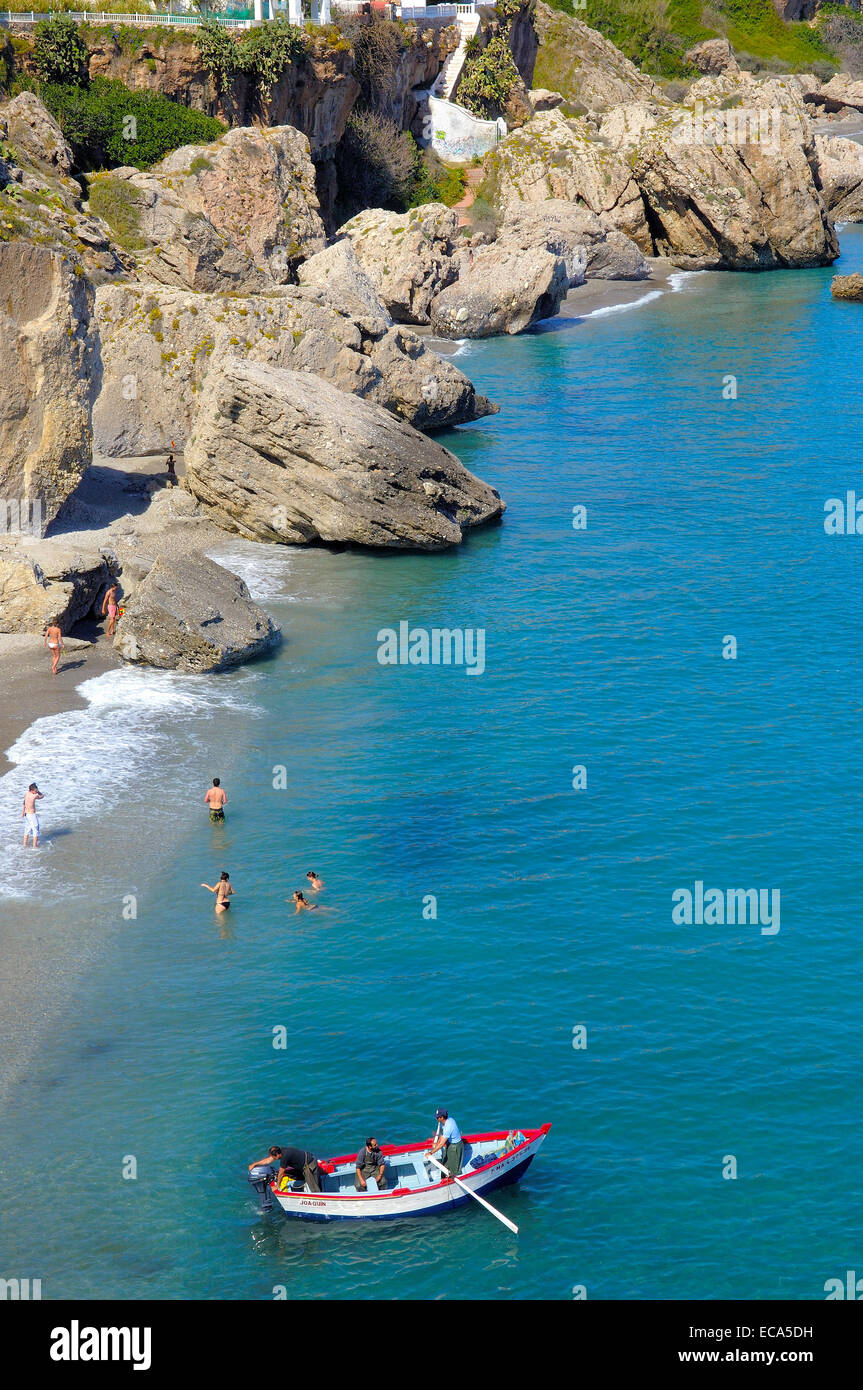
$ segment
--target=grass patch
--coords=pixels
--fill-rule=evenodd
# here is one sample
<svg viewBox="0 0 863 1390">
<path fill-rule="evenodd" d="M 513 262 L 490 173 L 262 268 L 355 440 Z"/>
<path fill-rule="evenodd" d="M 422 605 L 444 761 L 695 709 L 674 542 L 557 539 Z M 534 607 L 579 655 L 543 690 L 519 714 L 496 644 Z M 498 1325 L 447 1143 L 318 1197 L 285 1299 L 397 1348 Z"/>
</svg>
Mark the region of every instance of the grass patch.
<svg viewBox="0 0 863 1390">
<path fill-rule="evenodd" d="M 89 193 L 89 203 L 91 211 L 107 223 L 117 243 L 124 249 L 131 252 L 145 249 L 148 243 L 140 231 L 140 215 L 133 190 L 123 181 L 103 174 L 91 182 Z"/>
</svg>

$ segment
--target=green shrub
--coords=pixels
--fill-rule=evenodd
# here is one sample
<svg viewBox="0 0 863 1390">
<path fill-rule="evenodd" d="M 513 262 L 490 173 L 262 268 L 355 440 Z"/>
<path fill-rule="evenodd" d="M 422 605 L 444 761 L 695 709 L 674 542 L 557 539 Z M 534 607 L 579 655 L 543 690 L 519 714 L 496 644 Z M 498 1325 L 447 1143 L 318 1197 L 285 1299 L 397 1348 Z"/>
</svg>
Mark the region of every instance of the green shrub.
<svg viewBox="0 0 863 1390">
<path fill-rule="evenodd" d="M 184 145 L 210 143 L 226 131 L 223 123 L 155 93 L 130 91 L 120 81 L 98 77 L 86 89 L 68 84 L 45 84 L 38 93 L 57 120 L 72 147 L 77 166 L 82 170 L 131 165 L 145 170 L 169 152 Z"/>
<path fill-rule="evenodd" d="M 497 35 L 491 39 L 484 50 L 477 55 L 466 60 L 456 95 L 458 103 L 479 117 L 494 118 L 501 114 L 511 93 L 521 82 L 506 35 Z"/>
<path fill-rule="evenodd" d="M 262 95 L 266 95 L 287 67 L 307 57 L 309 40 L 301 29 L 280 18 L 252 30 L 238 42 L 213 19 L 201 21 L 196 30 L 195 39 L 204 66 L 221 88 L 238 74 L 245 73 L 252 77 Z"/>
<path fill-rule="evenodd" d="M 287 67 L 304 59 L 308 52 L 308 42 L 302 30 L 280 18 L 252 30 L 240 45 L 244 70 L 254 77 L 261 93 L 267 93 Z"/>
<path fill-rule="evenodd" d="M 407 200 L 407 206 L 414 207 L 433 202 L 440 202 L 450 207 L 460 201 L 464 195 L 466 187 L 466 174 L 464 168 L 447 166 L 430 150 L 423 151 L 415 145 L 413 186 Z"/>
<path fill-rule="evenodd" d="M 241 69 L 241 56 L 238 44 L 225 27 L 208 18 L 202 21 L 196 28 L 195 39 L 203 66 L 214 79 L 220 91 Z"/>
<path fill-rule="evenodd" d="M 33 59 L 38 75 L 44 82 L 73 83 L 87 77 L 88 51 L 75 23 L 66 15 L 58 13 L 36 24 L 34 32 Z"/>
<path fill-rule="evenodd" d="M 89 190 L 89 202 L 91 211 L 107 223 L 117 243 L 126 250 L 133 251 L 144 249 L 147 243 L 140 233 L 140 216 L 133 189 L 126 183 L 109 175 L 102 175 L 91 182 Z"/>
</svg>

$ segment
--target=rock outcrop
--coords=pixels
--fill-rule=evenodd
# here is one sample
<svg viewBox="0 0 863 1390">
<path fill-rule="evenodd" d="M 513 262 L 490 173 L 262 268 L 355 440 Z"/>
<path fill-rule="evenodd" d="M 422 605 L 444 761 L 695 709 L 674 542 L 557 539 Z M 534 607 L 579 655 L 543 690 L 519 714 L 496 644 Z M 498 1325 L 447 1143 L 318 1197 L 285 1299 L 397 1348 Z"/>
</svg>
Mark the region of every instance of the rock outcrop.
<svg viewBox="0 0 863 1390">
<path fill-rule="evenodd" d="M 75 264 L 49 248 L 16 240 L 0 243 L 0 496 L 7 505 L 11 499 L 39 510 L 39 532 L 49 525 L 67 496 L 74 490 L 91 458 L 91 407 L 100 385 L 98 337 L 93 317 L 93 288 Z"/>
<path fill-rule="evenodd" d="M 252 659 L 276 645 L 281 631 L 265 611 L 252 601 L 244 581 L 204 556 L 198 555 L 178 561 L 166 556 L 158 557 L 143 580 L 135 587 L 116 629 L 114 647 L 125 661 L 193 673 L 218 671 Z"/>
<path fill-rule="evenodd" d="M 376 313 L 359 307 L 354 316 L 330 297 L 330 289 L 284 287 L 259 296 L 202 295 L 162 285 L 107 285 L 97 292 L 97 315 L 101 336 L 105 380 L 93 414 L 97 449 L 109 455 L 130 456 L 166 451 L 171 441 L 183 448 L 211 365 L 222 353 L 319 375 L 336 386 L 378 404 L 422 430 L 446 428 L 491 414 L 497 408 L 480 395 L 453 363 L 437 356 L 409 329 L 392 323 L 378 304 Z"/>
<path fill-rule="evenodd" d="M 253 539 L 300 544 L 322 541 L 405 549 L 434 549 L 459 543 L 467 529 L 498 517 L 504 508 L 498 493 L 471 475 L 451 453 L 379 407 L 346 394 L 316 376 L 225 358 L 209 376 L 185 455 L 185 485 L 219 525 Z"/>
<path fill-rule="evenodd" d="M 830 263 L 838 254 L 838 241 L 814 175 L 816 152 L 808 120 L 799 110 L 784 111 L 777 102 L 765 108 L 769 119 L 767 131 L 762 131 L 759 112 L 756 140 L 744 124 L 748 111 L 716 110 L 702 117 L 686 111 L 646 131 L 637 149 L 632 168 L 647 207 L 656 252 L 689 269 L 758 269 L 815 266 Z M 693 128 L 702 119 L 704 134 Z M 733 139 L 728 126 L 733 118 Z"/>
<path fill-rule="evenodd" d="M 39 99 L 33 93 L 24 91 L 7 103 L 0 112 L 0 122 L 6 125 L 8 139 L 18 153 L 50 173 L 68 177 L 73 167 L 72 151 L 59 125 Z"/>
<path fill-rule="evenodd" d="M 490 245 L 481 246 L 461 257 L 459 278 L 439 294 L 431 305 L 432 330 L 443 337 L 474 338 L 520 333 L 532 323 L 555 315 L 564 296 L 572 285 L 583 283 L 586 254 L 583 247 L 566 247 L 567 256 L 549 248 L 548 242 L 558 246 L 561 241 L 536 224 L 519 229 L 511 225 L 504 228 L 498 239 Z"/>
<path fill-rule="evenodd" d="M 714 38 L 695 45 L 685 53 L 685 60 L 703 74 L 738 73 L 740 69 L 728 40 L 724 38 Z"/>
<path fill-rule="evenodd" d="M 431 301 L 455 278 L 457 271 L 454 256 L 458 224 L 458 213 L 442 204 L 434 203 L 412 209 L 402 214 L 372 209 L 361 213 L 340 227 L 339 235 L 347 237 L 353 245 L 358 260 L 395 322 L 422 325 L 428 324 Z"/>
<path fill-rule="evenodd" d="M 854 140 L 844 138 L 816 135 L 815 144 L 822 195 L 833 219 L 838 222 L 863 222 L 863 147 Z"/>
<path fill-rule="evenodd" d="M 347 237 L 342 237 L 301 264 L 298 269 L 299 284 L 304 288 L 321 291 L 334 306 L 355 315 L 383 320 L 389 327 L 392 319 L 370 278 L 361 265 L 351 240 Z"/>
<path fill-rule="evenodd" d="M 627 156 L 599 137 L 595 128 L 584 120 L 565 118 L 558 109 L 538 114 L 521 129 L 508 135 L 485 159 L 483 182 L 479 191 L 506 217 L 523 203 L 539 203 L 552 199 L 584 203 L 590 210 L 631 238 L 644 253 L 651 254 L 653 247 L 642 197 Z"/>
<path fill-rule="evenodd" d="M 72 626 L 88 614 L 101 597 L 113 573 L 112 565 L 107 556 L 99 552 L 87 553 L 53 542 L 21 540 L 16 543 L 9 539 L 0 544 L 0 633 L 24 633 L 41 634 L 50 621 L 56 619 L 62 631 L 67 634 Z"/>
<path fill-rule="evenodd" d="M 854 302 L 863 302 L 863 276 L 857 273 L 846 276 L 834 276 L 831 282 L 831 295 L 836 299 Z"/>
<path fill-rule="evenodd" d="M 552 9 L 540 0 L 536 7 L 534 24 L 540 44 L 531 80 L 537 85 L 563 94 L 571 108 L 599 112 L 618 104 L 634 100 L 648 100 L 661 98 L 661 90 L 649 76 L 641 72 L 615 45 L 577 18 Z"/>
<path fill-rule="evenodd" d="M 109 224 L 119 244 L 135 257 L 144 277 L 207 292 L 222 290 L 252 292 L 288 282 L 297 263 L 323 248 L 325 239 L 315 186 L 315 175 L 306 138 L 288 125 L 266 129 L 235 128 L 212 144 L 179 148 L 145 173 L 126 166 L 95 177 L 90 190 L 90 207 Z"/>
<path fill-rule="evenodd" d="M 582 261 L 582 251 L 586 253 L 586 264 L 582 272 L 587 279 L 641 280 L 649 276 L 649 267 L 645 257 L 633 240 L 615 228 L 608 225 L 584 205 L 553 199 L 544 202 L 522 204 L 510 211 L 502 229 L 504 235 L 510 231 L 532 235 L 554 252 L 574 265 Z M 571 283 L 580 283 L 577 278 Z"/>
</svg>

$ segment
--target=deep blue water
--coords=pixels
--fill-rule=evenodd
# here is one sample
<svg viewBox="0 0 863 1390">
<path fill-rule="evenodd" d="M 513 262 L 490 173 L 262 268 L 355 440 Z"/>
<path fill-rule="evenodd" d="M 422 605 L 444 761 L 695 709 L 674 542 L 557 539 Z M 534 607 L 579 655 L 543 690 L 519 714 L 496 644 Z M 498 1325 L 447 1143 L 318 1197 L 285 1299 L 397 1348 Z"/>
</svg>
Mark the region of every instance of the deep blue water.
<svg viewBox="0 0 863 1390">
<path fill-rule="evenodd" d="M 55 852 L 57 882 L 39 912 L 42 949 L 75 931 L 93 948 L 6 1109 L 0 1142 L 3 1271 L 43 1279 L 43 1297 L 269 1298 L 279 1284 L 296 1298 L 569 1298 L 578 1284 L 593 1298 L 823 1298 L 825 1281 L 860 1265 L 860 996 L 861 538 L 825 535 L 824 500 L 863 485 L 858 438 L 863 308 L 830 302 L 828 271 L 685 277 L 678 291 L 625 311 L 473 346 L 458 360 L 502 413 L 444 440 L 509 502 L 505 520 L 447 555 L 391 556 L 294 552 L 250 561 L 251 547 L 225 545 L 255 586 L 284 582 L 283 599 L 268 599 L 287 636 L 276 658 L 218 681 L 218 697 L 197 716 L 194 682 L 128 672 L 106 677 L 75 735 L 79 751 L 110 718 L 129 731 L 112 764 L 135 768 L 133 791 L 109 811 L 113 850 L 93 868 L 105 821 L 85 819 Z M 396 1143 L 428 1135 L 440 1103 L 468 1130 L 553 1123 L 547 1145 L 519 1187 L 499 1193 L 499 1204 L 521 1227 L 518 1240 L 478 1210 L 358 1229 L 260 1219 L 244 1180 L 245 1164 L 277 1140 L 342 1153 L 372 1133 Z M 375 635 L 403 618 L 416 627 L 484 628 L 487 670 L 380 666 Z M 671 893 L 699 880 L 709 887 L 780 890 L 781 927 L 674 924 Z M 325 878 L 328 911 L 295 917 L 285 901 L 310 867 Z M 215 924 L 210 896 L 197 887 L 226 867 L 238 890 L 229 922 Z M 212 830 L 199 801 L 213 773 L 222 774 L 231 800 L 226 828 Z M 846 228 L 840 270 L 863 269 L 863 232 Z M 65 1159 L 48 1184 L 33 1184 L 33 1156 L 47 1149 Z M 88 899 L 67 891 L 87 862 Z M 122 921 L 121 900 L 135 892 L 138 918 Z M 276 1026 L 289 1028 L 288 1052 L 272 1048 Z M 574 506 L 587 507 L 587 530 L 572 529 Z M 125 1155 L 137 1158 L 137 1180 L 120 1176 Z M 737 400 L 721 397 L 726 375 L 737 376 Z M 587 768 L 587 789 L 572 789 L 575 764 Z M 587 1049 L 571 1046 L 576 1024 L 587 1026 Z M 421 916 L 427 894 L 437 897 L 437 920 Z M 737 638 L 737 660 L 722 658 L 726 637 Z"/>
</svg>

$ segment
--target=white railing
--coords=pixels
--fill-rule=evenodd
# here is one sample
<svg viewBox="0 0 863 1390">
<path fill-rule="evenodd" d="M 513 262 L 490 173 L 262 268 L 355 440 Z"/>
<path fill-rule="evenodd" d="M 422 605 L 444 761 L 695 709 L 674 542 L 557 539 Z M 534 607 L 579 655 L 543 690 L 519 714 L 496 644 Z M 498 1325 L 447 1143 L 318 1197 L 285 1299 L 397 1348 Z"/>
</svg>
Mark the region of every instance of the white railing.
<svg viewBox="0 0 863 1390">
<path fill-rule="evenodd" d="M 428 20 L 433 21 L 437 20 L 452 19 L 456 18 L 458 6 L 454 4 L 441 4 L 430 6 L 399 6 L 400 17 L 404 20 Z"/>
<path fill-rule="evenodd" d="M 200 16 L 195 14 L 177 14 L 157 13 L 133 14 L 89 11 L 65 12 L 72 21 L 106 24 L 142 25 L 146 27 L 161 25 L 174 25 L 194 27 L 200 22 Z M 58 12 L 16 12 L 0 11 L 0 24 L 35 24 L 48 19 Z M 245 29 L 257 23 L 252 19 L 236 19 L 213 15 L 212 18 L 225 27 Z"/>
<path fill-rule="evenodd" d="M 195 28 L 202 17 L 196 13 L 139 13 L 129 14 L 87 10 L 65 12 L 72 21 L 79 23 L 113 24 L 149 27 L 173 25 Z M 476 13 L 474 4 L 438 4 L 427 6 L 394 6 L 397 12 L 403 20 L 447 21 Z M 59 11 L 10 12 L 0 10 L 0 25 L 33 25 L 50 18 Z M 226 28 L 245 29 L 266 21 L 258 18 L 238 19 L 215 14 L 208 16 Z M 368 0 L 333 0 L 333 9 L 358 13 L 366 7 Z M 318 13 L 312 13 L 312 23 L 329 22 L 328 7 L 322 1 Z"/>
</svg>

